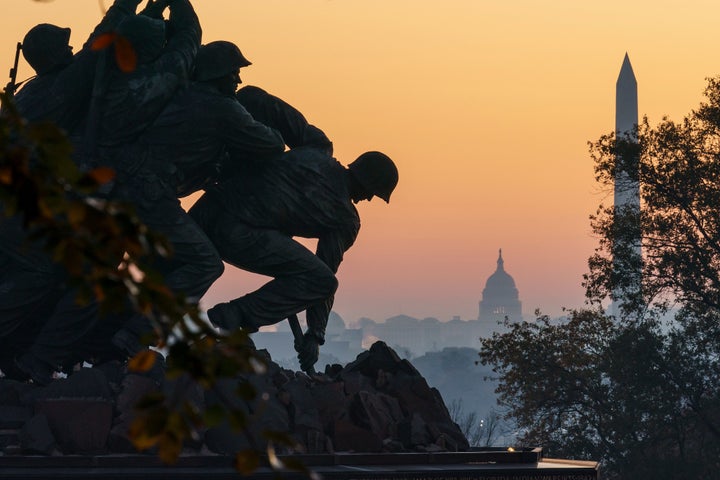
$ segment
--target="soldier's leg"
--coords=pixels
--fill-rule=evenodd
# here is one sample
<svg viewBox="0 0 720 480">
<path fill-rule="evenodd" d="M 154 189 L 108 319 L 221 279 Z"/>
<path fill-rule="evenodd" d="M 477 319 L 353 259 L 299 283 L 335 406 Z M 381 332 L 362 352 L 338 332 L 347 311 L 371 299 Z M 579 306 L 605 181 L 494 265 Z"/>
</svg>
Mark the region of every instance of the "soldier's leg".
<svg viewBox="0 0 720 480">
<path fill-rule="evenodd" d="M 7 374 L 14 361 L 14 357 L 28 350 L 45 322 L 50 316 L 64 289 L 62 268 L 53 262 L 49 256 L 38 246 L 26 242 L 27 233 L 19 217 L 13 217 L 8 219 L 3 219 L 0 225 L 0 365 L 0 370 Z"/>
<path fill-rule="evenodd" d="M 26 265 L 15 262 L 12 258 L 0 251 L 0 369 L 8 376 L 14 357 L 27 351 L 39 333 L 43 325 L 50 316 L 62 293 L 61 282 L 44 271 L 30 268 Z"/>
<path fill-rule="evenodd" d="M 16 362 L 19 367 L 33 378 L 36 383 L 47 384 L 52 380 L 52 373 L 58 370 L 74 357 L 75 347 L 94 327 L 98 319 L 98 306 L 96 302 L 91 302 L 88 306 L 77 303 L 77 292 L 74 288 L 66 291 L 58 303 L 53 313 L 41 329 L 28 351 L 18 357 Z"/>
<path fill-rule="evenodd" d="M 222 303 L 210 309 L 208 315 L 211 321 L 221 328 L 228 329 L 241 327 L 253 332 L 262 326 L 278 323 L 289 316 L 304 310 L 310 306 L 333 295 L 337 288 L 337 280 L 330 268 L 308 249 L 288 236 L 275 230 L 258 229 L 239 223 L 229 214 L 219 218 L 211 235 L 222 257 L 226 262 L 242 269 L 275 278 L 257 290 L 227 303 Z"/>
<path fill-rule="evenodd" d="M 117 196 L 122 200 L 132 200 L 140 218 L 152 230 L 166 236 L 175 249 L 172 260 L 165 265 L 166 283 L 171 289 L 199 298 L 222 272 L 222 263 L 216 250 L 204 233 L 184 211 L 175 197 L 167 192 L 158 180 L 141 176 L 121 186 Z M 40 332 L 29 352 L 18 359 L 18 363 L 41 383 L 48 380 L 44 373 L 49 373 L 84 351 L 83 344 L 90 339 L 95 346 L 106 342 L 108 349 L 116 347 L 130 355 L 141 348 L 140 337 L 152 329 L 149 320 L 144 316 L 132 313 L 100 318 L 96 301 L 87 306 L 75 303 L 75 292 L 68 292 L 58 304 L 56 310 Z M 117 335 L 119 341 L 114 342 L 110 335 Z"/>
<path fill-rule="evenodd" d="M 214 281 L 221 276 L 224 267 L 216 248 L 206 234 L 182 207 L 172 191 L 164 185 L 152 174 L 147 174 L 134 180 L 129 186 L 129 196 L 136 198 L 136 210 L 139 218 L 151 231 L 163 235 L 172 247 L 172 255 L 166 259 L 158 259 L 153 266 L 164 275 L 165 284 L 174 292 L 184 294 L 189 301 L 197 303 Z M 142 315 L 136 314 L 127 319 L 123 328 L 113 336 L 113 343 L 130 354 L 136 353 L 141 346 L 139 338 L 152 330 L 149 320 Z"/>
<path fill-rule="evenodd" d="M 198 301 L 207 291 L 214 281 L 220 277 L 224 269 L 219 253 L 204 231 L 182 207 L 174 192 L 160 184 L 157 188 L 150 187 L 159 181 L 153 176 L 148 176 L 142 186 L 143 201 L 136 206 L 139 218 L 147 225 L 150 230 L 163 235 L 169 242 L 174 250 L 172 256 L 159 262 L 155 265 L 165 277 L 165 283 L 172 291 L 184 293 L 191 300 Z"/>
</svg>

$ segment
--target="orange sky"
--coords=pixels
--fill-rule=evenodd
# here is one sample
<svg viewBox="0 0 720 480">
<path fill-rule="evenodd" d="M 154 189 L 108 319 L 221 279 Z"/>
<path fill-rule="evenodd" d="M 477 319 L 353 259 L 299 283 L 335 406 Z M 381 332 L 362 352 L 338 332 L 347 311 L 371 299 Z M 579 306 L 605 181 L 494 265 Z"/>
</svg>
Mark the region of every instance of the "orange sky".
<svg viewBox="0 0 720 480">
<path fill-rule="evenodd" d="M 505 2 L 482 0 L 194 0 L 207 40 L 234 40 L 253 64 L 242 72 L 244 83 L 260 86 L 297 106 L 334 141 L 337 159 L 346 165 L 365 150 L 383 150 L 397 162 L 401 180 L 389 206 L 377 200 L 359 205 L 364 228 L 340 268 L 335 310 L 349 322 L 366 315 L 379 321 L 394 315 L 476 318 L 484 282 L 494 270 L 498 249 L 502 247 L 506 269 L 515 279 L 526 315 L 538 308 L 551 315 L 583 304 L 582 274 L 597 242 L 590 234 L 588 217 L 600 202 L 612 199 L 596 187 L 586 144 L 614 128 L 614 87 L 624 54 L 628 51 L 639 85 L 639 110 L 655 124 L 664 114 L 678 120 L 700 102 L 706 78 L 720 73 L 717 23 L 720 18 L 720 4 L 711 0 L 578 2 L 569 0 Z M 0 63 L 10 68 L 16 42 L 36 23 L 46 22 L 73 27 L 72 44 L 78 49 L 102 14 L 99 0 L 15 0 L 2 12 Z M 203 300 L 206 306 L 236 297 L 259 286 L 263 279 L 229 267 Z M 21 63 L 19 79 L 31 75 L 29 67 Z"/>
</svg>

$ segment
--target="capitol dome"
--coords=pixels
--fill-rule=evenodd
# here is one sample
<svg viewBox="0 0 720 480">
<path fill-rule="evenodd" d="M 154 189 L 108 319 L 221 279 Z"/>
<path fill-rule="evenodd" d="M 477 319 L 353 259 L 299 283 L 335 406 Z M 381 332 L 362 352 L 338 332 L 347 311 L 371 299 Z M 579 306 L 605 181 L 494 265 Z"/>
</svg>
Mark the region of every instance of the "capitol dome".
<svg viewBox="0 0 720 480">
<path fill-rule="evenodd" d="M 521 303 L 519 299 L 519 293 L 514 280 L 504 269 L 504 261 L 502 257 L 502 251 L 500 248 L 496 271 L 487 279 L 485 287 L 482 293 L 482 299 L 479 303 L 479 313 L 478 320 L 489 321 L 501 321 L 506 317 L 514 321 L 522 320 Z"/>
</svg>

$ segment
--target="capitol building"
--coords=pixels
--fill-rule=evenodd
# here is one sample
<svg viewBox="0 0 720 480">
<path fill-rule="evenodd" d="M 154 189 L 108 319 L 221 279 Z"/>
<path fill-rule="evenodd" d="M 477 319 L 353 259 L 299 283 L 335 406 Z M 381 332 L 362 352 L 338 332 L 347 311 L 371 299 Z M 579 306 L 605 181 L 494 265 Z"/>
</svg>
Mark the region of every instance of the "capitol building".
<svg viewBox="0 0 720 480">
<path fill-rule="evenodd" d="M 519 293 L 513 278 L 504 270 L 504 261 L 502 257 L 502 249 L 500 249 L 497 261 L 497 269 L 487 280 L 482 293 L 482 299 L 479 303 L 479 311 L 478 320 L 482 322 L 492 322 L 503 321 L 506 317 L 512 321 L 518 322 L 522 320 L 522 305 L 519 299 Z"/>
</svg>

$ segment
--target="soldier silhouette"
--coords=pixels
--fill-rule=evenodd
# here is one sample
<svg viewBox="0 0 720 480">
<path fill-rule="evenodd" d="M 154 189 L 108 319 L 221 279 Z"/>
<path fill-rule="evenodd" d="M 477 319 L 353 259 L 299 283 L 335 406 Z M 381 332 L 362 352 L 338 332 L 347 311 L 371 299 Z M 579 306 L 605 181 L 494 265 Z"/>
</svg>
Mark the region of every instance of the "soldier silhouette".
<svg viewBox="0 0 720 480">
<path fill-rule="evenodd" d="M 239 268 L 274 278 L 259 289 L 229 302 L 216 305 L 207 311 L 210 323 L 224 330 L 241 328 L 254 333 L 261 326 L 274 324 L 305 310 L 308 328 L 296 345 L 301 368 L 309 373 L 317 361 L 338 282 L 335 275 L 347 250 L 353 245 L 360 228 L 360 218 L 354 204 L 377 196 L 388 202 L 398 180 L 398 169 L 388 156 L 379 152 L 366 152 L 346 167 L 321 148 L 309 146 L 294 148 L 251 170 L 228 172 L 227 177 L 206 191 L 189 212 L 206 232 L 215 245 L 224 261 Z M 316 253 L 312 252 L 292 237 L 318 238 Z"/>
</svg>

